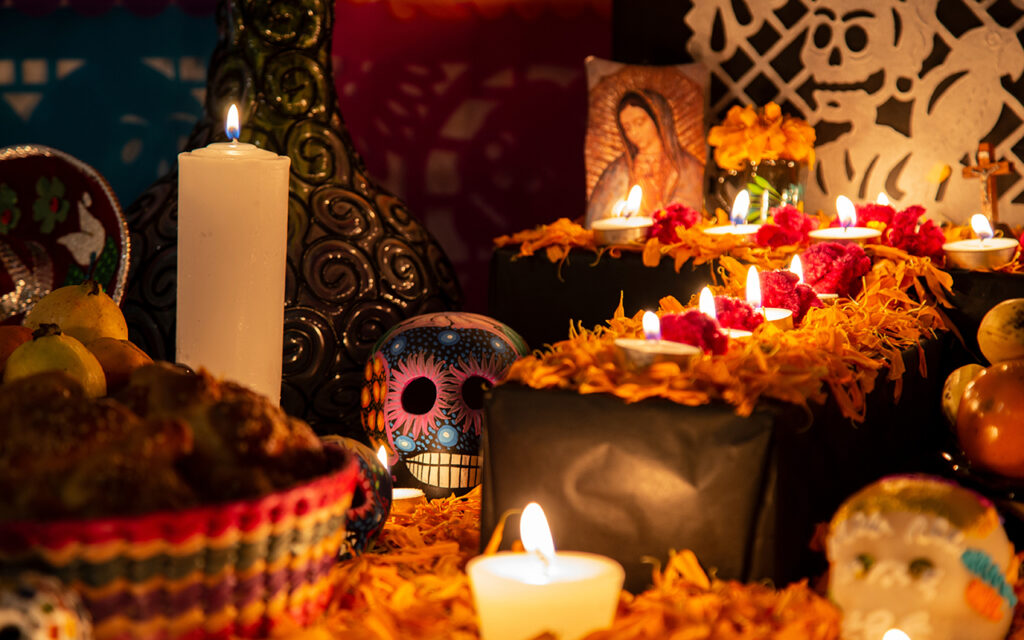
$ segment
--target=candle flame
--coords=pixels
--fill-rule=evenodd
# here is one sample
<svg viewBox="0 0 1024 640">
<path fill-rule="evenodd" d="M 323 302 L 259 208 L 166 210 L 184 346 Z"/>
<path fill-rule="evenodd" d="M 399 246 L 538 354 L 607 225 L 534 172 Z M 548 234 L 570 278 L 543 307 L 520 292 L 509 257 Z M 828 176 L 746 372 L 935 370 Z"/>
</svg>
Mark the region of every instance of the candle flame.
<svg viewBox="0 0 1024 640">
<path fill-rule="evenodd" d="M 237 141 L 239 136 L 240 131 L 238 110 L 235 104 L 231 104 L 227 116 L 225 129 L 227 137 L 233 141 Z"/>
<path fill-rule="evenodd" d="M 646 310 L 642 318 L 642 323 L 645 339 L 652 340 L 657 340 L 661 339 L 660 320 L 658 316 L 654 313 Z"/>
<path fill-rule="evenodd" d="M 755 266 L 749 266 L 746 282 L 746 298 L 748 303 L 756 309 L 759 309 L 762 305 L 762 298 L 758 272 Z"/>
<path fill-rule="evenodd" d="M 388 460 L 388 456 L 385 446 L 381 445 L 377 452 L 377 458 L 386 469 L 390 468 L 389 467 Z"/>
<path fill-rule="evenodd" d="M 531 502 L 524 508 L 520 522 L 520 533 L 523 546 L 527 552 L 538 553 L 548 561 L 554 560 L 555 551 L 553 541 L 547 520 L 543 510 L 537 502 Z"/>
<path fill-rule="evenodd" d="M 699 298 L 699 311 L 713 319 L 717 319 L 717 315 L 714 298 L 708 286 L 705 286 L 701 291 Z"/>
<path fill-rule="evenodd" d="M 730 219 L 733 224 L 740 224 L 745 222 L 749 210 L 750 202 L 750 196 L 747 190 L 743 189 L 737 194 L 734 200 L 730 214 Z"/>
<path fill-rule="evenodd" d="M 974 214 L 971 218 L 971 226 L 978 238 L 985 240 L 993 237 L 993 231 L 989 221 L 983 214 Z"/>
<path fill-rule="evenodd" d="M 891 206 L 891 202 L 884 191 L 878 193 L 876 201 L 877 205 Z"/>
<path fill-rule="evenodd" d="M 911 640 L 910 636 L 905 632 L 900 629 L 896 628 L 891 628 L 885 632 L 882 637 L 882 640 Z"/>
<path fill-rule="evenodd" d="M 856 210 L 851 200 L 844 195 L 837 196 L 836 205 L 837 212 L 841 227 L 846 228 L 852 226 L 856 223 Z"/>
<path fill-rule="evenodd" d="M 637 213 L 641 205 L 643 194 L 642 186 L 638 184 L 632 187 L 629 192 L 626 199 L 621 199 L 613 205 L 610 217 L 622 217 L 627 218 Z"/>
<path fill-rule="evenodd" d="M 800 259 L 799 255 L 794 255 L 789 266 L 789 271 L 797 275 L 799 283 L 804 283 L 804 278 L 801 259 Z"/>
</svg>

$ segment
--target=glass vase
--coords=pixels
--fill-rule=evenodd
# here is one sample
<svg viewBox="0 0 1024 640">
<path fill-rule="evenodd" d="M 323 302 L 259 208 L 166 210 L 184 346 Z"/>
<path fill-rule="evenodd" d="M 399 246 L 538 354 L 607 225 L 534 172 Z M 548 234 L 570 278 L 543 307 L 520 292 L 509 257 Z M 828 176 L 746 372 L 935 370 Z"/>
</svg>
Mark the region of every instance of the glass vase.
<svg viewBox="0 0 1024 640">
<path fill-rule="evenodd" d="M 712 175 L 710 192 L 706 204 L 707 209 L 713 212 L 716 207 L 730 213 L 735 196 L 742 190 L 747 190 L 750 196 L 750 205 L 745 222 L 761 222 L 771 208 L 790 204 L 802 210 L 808 169 L 805 163 L 781 159 L 779 160 L 766 160 L 759 163 L 749 163 L 743 170 L 725 170 L 715 167 L 718 171 Z"/>
</svg>

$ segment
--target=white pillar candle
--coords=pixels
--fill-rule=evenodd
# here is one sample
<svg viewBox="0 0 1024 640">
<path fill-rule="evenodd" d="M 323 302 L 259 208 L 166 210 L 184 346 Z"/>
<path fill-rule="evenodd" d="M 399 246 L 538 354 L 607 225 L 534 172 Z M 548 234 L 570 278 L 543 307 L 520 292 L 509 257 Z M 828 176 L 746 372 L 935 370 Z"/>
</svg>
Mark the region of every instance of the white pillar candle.
<svg viewBox="0 0 1024 640">
<path fill-rule="evenodd" d="M 572 552 L 555 552 L 543 512 L 536 503 L 531 503 L 524 512 L 521 524 L 522 540 L 528 553 L 505 552 L 473 558 L 467 565 L 483 640 L 525 640 L 549 631 L 561 640 L 576 640 L 590 632 L 608 627 L 612 623 L 624 578 L 623 568 L 612 559 L 595 554 Z M 540 527 L 533 515 L 539 511 L 546 540 L 530 527 Z"/>
<path fill-rule="evenodd" d="M 279 402 L 282 371 L 283 326 L 287 240 L 289 158 L 237 141 L 237 115 L 228 132 L 233 142 L 219 143 L 179 155 L 176 359 L 195 368 L 204 367 L 217 377 L 235 381 Z"/>
</svg>

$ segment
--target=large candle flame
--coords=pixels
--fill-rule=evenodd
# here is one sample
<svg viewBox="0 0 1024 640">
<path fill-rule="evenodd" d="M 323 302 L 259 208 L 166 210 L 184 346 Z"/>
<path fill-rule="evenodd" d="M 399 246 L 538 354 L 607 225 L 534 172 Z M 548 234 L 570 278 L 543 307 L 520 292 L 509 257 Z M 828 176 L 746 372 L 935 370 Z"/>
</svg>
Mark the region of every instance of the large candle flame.
<svg viewBox="0 0 1024 640">
<path fill-rule="evenodd" d="M 382 445 L 381 445 L 377 452 L 377 458 L 385 468 L 385 469 L 389 469 L 387 449 Z"/>
<path fill-rule="evenodd" d="M 902 630 L 897 628 L 891 628 L 885 632 L 882 637 L 882 640 L 911 640 L 910 636 Z"/>
<path fill-rule="evenodd" d="M 539 504 L 531 501 L 524 509 L 520 521 L 520 533 L 523 546 L 527 552 L 538 553 L 549 562 L 554 559 L 555 553 L 553 541 L 547 520 L 543 510 Z"/>
<path fill-rule="evenodd" d="M 804 278 L 801 259 L 800 259 L 799 255 L 794 255 L 789 266 L 788 270 L 798 276 L 798 283 L 804 283 Z"/>
<path fill-rule="evenodd" d="M 750 196 L 747 190 L 743 189 L 737 194 L 734 200 L 730 214 L 730 219 L 733 224 L 740 224 L 745 222 L 750 206 Z"/>
<path fill-rule="evenodd" d="M 620 200 L 613 205 L 611 212 L 611 217 L 622 217 L 627 218 L 637 213 L 641 205 L 643 194 L 642 186 L 638 184 L 632 187 L 629 192 L 626 199 Z"/>
<path fill-rule="evenodd" d="M 847 228 L 856 224 L 856 210 L 851 200 L 844 195 L 837 196 L 836 205 L 837 213 L 839 218 L 840 224 L 843 228 Z"/>
<path fill-rule="evenodd" d="M 758 272 L 755 266 L 751 265 L 748 270 L 746 282 L 746 298 L 748 303 L 756 309 L 759 309 L 762 305 L 762 298 Z"/>
<path fill-rule="evenodd" d="M 717 315 L 714 297 L 709 288 L 705 286 L 701 291 L 699 298 L 699 302 L 698 307 L 700 312 L 708 316 L 713 319 L 717 320 Z"/>
<path fill-rule="evenodd" d="M 225 131 L 228 138 L 237 142 L 240 131 L 238 110 L 235 104 L 231 104 L 227 115 Z"/>
<path fill-rule="evenodd" d="M 994 234 L 989 221 L 983 214 L 974 214 L 971 218 L 971 226 L 978 238 L 984 240 L 992 238 Z"/>
<path fill-rule="evenodd" d="M 878 193 L 876 201 L 877 205 L 891 206 L 891 202 L 884 191 Z"/>
<path fill-rule="evenodd" d="M 660 320 L 658 316 L 654 313 L 646 310 L 642 318 L 642 323 L 645 339 L 652 340 L 661 340 Z"/>
</svg>

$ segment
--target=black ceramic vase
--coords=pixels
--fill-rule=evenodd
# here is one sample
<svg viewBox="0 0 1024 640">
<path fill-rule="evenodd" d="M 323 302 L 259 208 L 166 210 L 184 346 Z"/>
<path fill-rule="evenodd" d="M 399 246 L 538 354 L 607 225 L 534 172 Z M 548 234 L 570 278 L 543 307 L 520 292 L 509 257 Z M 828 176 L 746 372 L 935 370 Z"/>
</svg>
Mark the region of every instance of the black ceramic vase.
<svg viewBox="0 0 1024 640">
<path fill-rule="evenodd" d="M 230 0 L 220 3 L 218 14 L 220 40 L 210 63 L 204 116 L 187 143 L 187 150 L 225 139 L 224 118 L 230 103 L 237 103 L 242 117 L 242 140 L 291 158 L 282 405 L 289 413 L 306 419 L 319 431 L 361 437 L 359 396 L 364 363 L 378 337 L 396 322 L 421 313 L 458 308 L 462 295 L 451 264 L 436 241 L 398 199 L 369 178 L 346 130 L 335 95 L 330 54 L 334 16 L 332 0 Z M 127 211 L 132 247 L 132 263 L 124 307 L 132 339 L 157 359 L 174 360 L 177 226 L 177 168 L 150 187 Z"/>
</svg>

